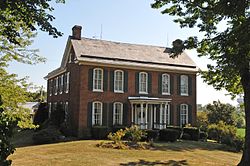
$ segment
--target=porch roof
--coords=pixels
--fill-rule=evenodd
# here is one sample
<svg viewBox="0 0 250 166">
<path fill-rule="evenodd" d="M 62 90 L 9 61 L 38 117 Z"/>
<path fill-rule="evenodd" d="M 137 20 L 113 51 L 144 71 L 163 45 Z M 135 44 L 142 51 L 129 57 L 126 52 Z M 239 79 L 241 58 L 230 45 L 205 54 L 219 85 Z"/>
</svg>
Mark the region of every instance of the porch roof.
<svg viewBox="0 0 250 166">
<path fill-rule="evenodd" d="M 137 97 L 133 96 L 129 96 L 128 99 L 132 104 L 139 103 L 143 102 L 152 104 L 156 104 L 164 102 L 169 102 L 173 99 L 165 98 L 149 97 L 145 96 L 139 96 Z"/>
</svg>

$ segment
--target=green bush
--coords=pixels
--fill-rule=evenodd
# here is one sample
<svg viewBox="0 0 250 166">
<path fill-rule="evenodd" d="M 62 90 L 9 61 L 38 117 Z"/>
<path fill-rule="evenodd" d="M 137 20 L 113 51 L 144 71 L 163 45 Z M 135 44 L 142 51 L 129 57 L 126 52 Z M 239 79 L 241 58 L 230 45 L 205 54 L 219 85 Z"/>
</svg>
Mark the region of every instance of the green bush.
<svg viewBox="0 0 250 166">
<path fill-rule="evenodd" d="M 47 103 L 40 103 L 36 112 L 35 113 L 33 122 L 35 125 L 39 125 L 39 126 L 43 124 L 47 119 L 48 121 L 48 112 Z"/>
<path fill-rule="evenodd" d="M 159 140 L 163 141 L 167 141 L 174 142 L 179 138 L 180 132 L 179 134 L 178 130 L 172 129 L 163 129 L 159 131 Z"/>
<path fill-rule="evenodd" d="M 204 141 L 206 141 L 208 136 L 207 132 L 201 131 L 200 132 L 200 138 L 198 138 Z"/>
<path fill-rule="evenodd" d="M 61 136 L 62 136 L 61 132 L 54 126 L 48 126 L 48 128 L 44 129 L 41 130 L 35 133 L 34 133 L 32 138 L 35 144 L 41 144 L 54 143 L 59 141 Z"/>
<path fill-rule="evenodd" d="M 166 129 L 176 130 L 178 133 L 178 137 L 179 139 L 182 133 L 182 128 L 179 126 L 167 126 Z"/>
<path fill-rule="evenodd" d="M 156 140 L 159 134 L 159 130 L 145 130 L 146 134 L 146 141 Z"/>
<path fill-rule="evenodd" d="M 180 139 L 187 140 L 192 140 L 191 137 L 191 135 L 187 133 L 183 133 L 182 138 Z"/>
<path fill-rule="evenodd" d="M 199 140 L 199 133 L 200 133 L 198 128 L 194 127 L 184 127 L 183 130 L 184 134 L 189 134 L 190 136 L 190 140 L 197 141 Z"/>
<path fill-rule="evenodd" d="M 243 150 L 244 148 L 244 141 L 245 143 L 244 138 L 237 136 L 236 137 L 233 142 L 234 144 L 234 148 L 235 146 L 236 151 L 238 151 L 238 152 Z"/>
<path fill-rule="evenodd" d="M 224 140 L 222 140 L 227 142 L 226 139 L 229 139 L 227 138 L 223 138 L 226 137 L 230 137 L 234 139 L 236 136 L 236 131 L 237 131 L 236 127 L 224 124 L 226 123 L 221 121 L 217 124 L 212 124 L 208 126 L 208 138 L 211 139 L 215 140 L 220 143 L 223 141 L 221 140 L 224 139 Z"/>
<path fill-rule="evenodd" d="M 110 129 L 104 126 L 93 126 L 91 130 L 92 139 L 107 139 L 108 134 L 110 133 Z"/>
</svg>

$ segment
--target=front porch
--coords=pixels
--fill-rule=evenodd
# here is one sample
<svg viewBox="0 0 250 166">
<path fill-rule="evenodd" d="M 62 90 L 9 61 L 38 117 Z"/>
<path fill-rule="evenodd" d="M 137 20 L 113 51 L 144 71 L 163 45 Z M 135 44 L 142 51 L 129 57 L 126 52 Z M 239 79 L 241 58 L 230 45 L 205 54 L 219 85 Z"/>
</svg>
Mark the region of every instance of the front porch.
<svg viewBox="0 0 250 166">
<path fill-rule="evenodd" d="M 137 97 L 128 97 L 129 100 L 131 105 L 131 121 L 132 125 L 137 125 L 142 129 L 162 129 L 168 127 L 166 126 L 170 124 L 170 105 L 171 99 L 161 98 L 138 97 Z"/>
</svg>

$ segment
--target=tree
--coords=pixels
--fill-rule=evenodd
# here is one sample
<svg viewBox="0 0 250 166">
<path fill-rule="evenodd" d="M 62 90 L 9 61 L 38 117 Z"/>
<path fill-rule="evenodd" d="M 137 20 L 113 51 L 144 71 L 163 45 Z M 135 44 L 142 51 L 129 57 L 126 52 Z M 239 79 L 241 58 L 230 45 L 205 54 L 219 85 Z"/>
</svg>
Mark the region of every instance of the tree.
<svg viewBox="0 0 250 166">
<path fill-rule="evenodd" d="M 13 129 L 18 126 L 21 127 L 33 127 L 29 120 L 29 113 L 20 107 L 20 104 L 24 102 L 28 99 L 27 94 L 27 89 L 28 85 L 25 78 L 19 80 L 15 74 L 9 74 L 5 69 L 8 65 L 9 62 L 14 60 L 18 62 L 30 64 L 34 64 L 45 61 L 45 59 L 37 54 L 37 49 L 29 49 L 29 47 L 32 43 L 32 38 L 34 38 L 36 34 L 37 28 L 48 33 L 54 37 L 57 37 L 63 34 L 50 24 L 55 18 L 49 13 L 54 10 L 50 5 L 51 0 L 36 1 L 30 0 L 14 0 L 16 1 L 8 0 L 3 0 L 0 5 L 0 92 L 1 96 L 0 107 L 1 110 L 0 115 L 0 165 L 10 165 L 11 161 L 6 158 L 15 151 L 10 142 L 10 137 L 12 137 Z M 64 2 L 64 0 L 56 0 L 56 2 Z"/>
<path fill-rule="evenodd" d="M 210 104 L 206 105 L 206 110 L 209 123 L 219 124 L 219 121 L 223 121 L 226 125 L 236 125 L 236 108 L 233 106 L 229 104 L 224 104 L 219 101 L 214 101 L 213 104 Z"/>
<path fill-rule="evenodd" d="M 175 17 L 174 22 L 178 23 L 182 27 L 192 28 L 197 27 L 204 36 L 201 40 L 196 36 L 189 37 L 185 40 L 177 40 L 173 42 L 172 57 L 176 57 L 185 49 L 191 49 L 195 48 L 197 51 L 199 56 L 206 56 L 210 59 L 216 61 L 216 65 L 208 65 L 208 71 L 202 71 L 201 74 L 205 81 L 219 90 L 224 88 L 233 96 L 242 93 L 244 94 L 244 98 L 246 121 L 246 129 L 245 146 L 242 158 L 239 165 L 250 165 L 250 64 L 250 4 L 250 0 L 171 0 L 155 0 L 151 7 L 159 9 L 161 8 L 163 14 L 168 14 Z M 225 29 L 218 29 L 218 25 L 223 25 Z"/>
</svg>

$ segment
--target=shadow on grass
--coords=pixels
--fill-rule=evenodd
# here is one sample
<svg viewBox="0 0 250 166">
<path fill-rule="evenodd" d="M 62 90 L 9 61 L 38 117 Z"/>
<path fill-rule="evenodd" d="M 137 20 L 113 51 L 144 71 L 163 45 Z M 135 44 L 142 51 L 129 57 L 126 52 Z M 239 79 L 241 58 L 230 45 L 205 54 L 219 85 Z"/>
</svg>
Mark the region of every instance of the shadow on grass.
<svg viewBox="0 0 250 166">
<path fill-rule="evenodd" d="M 211 151 L 218 150 L 231 152 L 235 152 L 235 149 L 226 145 L 217 143 L 209 142 L 194 141 L 180 140 L 181 141 L 173 142 L 174 143 L 170 142 L 169 143 L 163 142 L 156 142 L 155 141 L 153 150 L 174 151 L 192 151 L 196 149 L 202 150 L 206 150 Z"/>
<path fill-rule="evenodd" d="M 134 162 L 122 163 L 119 165 L 124 166 L 135 166 L 139 165 L 152 166 L 160 165 L 169 166 L 188 166 L 187 160 L 182 160 L 178 161 L 174 160 L 162 161 L 148 161 L 140 159 L 138 162 Z"/>
</svg>

